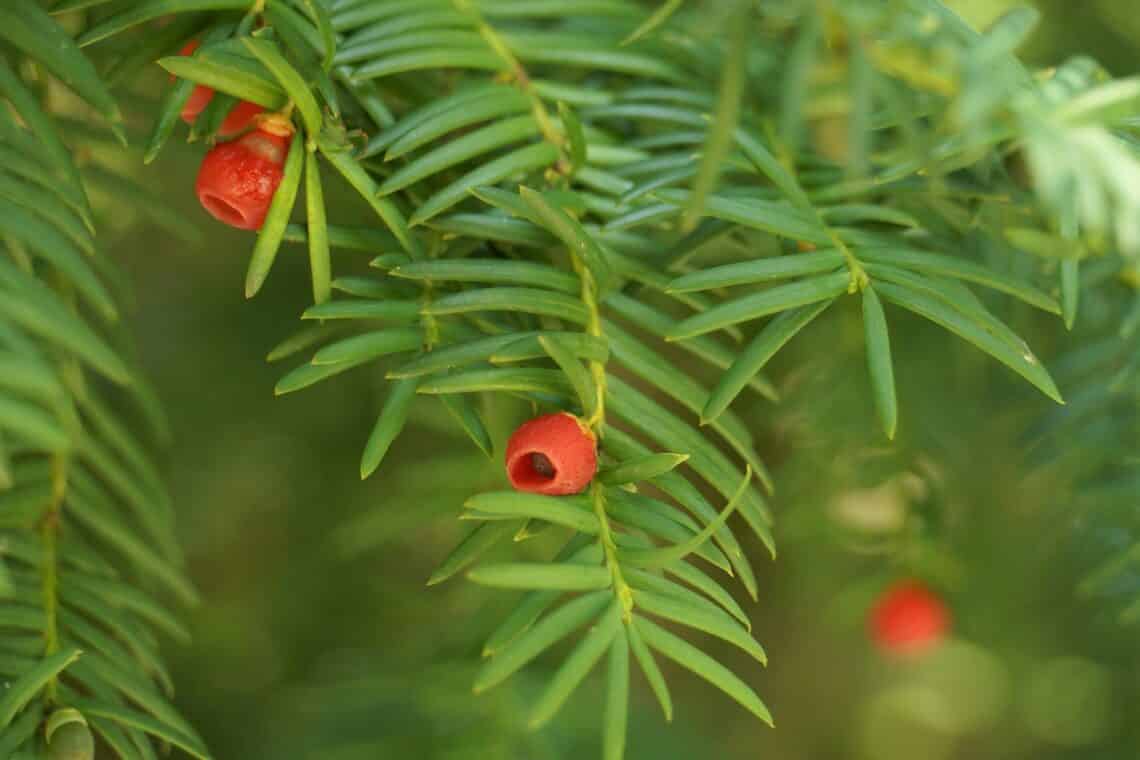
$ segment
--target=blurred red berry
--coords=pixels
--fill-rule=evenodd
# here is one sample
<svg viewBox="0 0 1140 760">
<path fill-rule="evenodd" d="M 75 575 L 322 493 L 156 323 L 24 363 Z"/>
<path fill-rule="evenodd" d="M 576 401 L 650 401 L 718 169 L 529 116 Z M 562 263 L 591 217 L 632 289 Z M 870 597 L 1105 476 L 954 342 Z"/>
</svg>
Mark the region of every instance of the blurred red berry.
<svg viewBox="0 0 1140 760">
<path fill-rule="evenodd" d="M 236 136 L 255 124 L 255 117 L 264 112 L 264 108 L 248 101 L 239 101 L 230 111 L 220 126 L 217 135 L 222 138 L 228 138 Z"/>
<path fill-rule="evenodd" d="M 515 490 L 550 495 L 563 495 L 579 493 L 590 483 L 597 470 L 596 442 L 593 432 L 577 417 L 564 411 L 538 417 L 524 423 L 513 433 L 508 442 L 505 461 L 508 478 Z"/>
<path fill-rule="evenodd" d="M 895 583 L 883 593 L 871 611 L 869 622 L 870 633 L 876 645 L 885 652 L 893 655 L 914 656 L 926 653 L 942 642 L 947 636 L 951 623 L 950 613 L 943 600 L 918 580 L 906 580 Z"/>
<path fill-rule="evenodd" d="M 234 141 L 217 145 L 205 155 L 196 182 L 196 192 L 203 207 L 219 221 L 241 229 L 256 230 L 262 226 L 273 196 L 282 178 L 284 161 L 290 137 L 261 130 L 256 130 Z"/>
<path fill-rule="evenodd" d="M 261 106 L 241 100 L 229 112 L 218 130 L 218 136 L 224 138 L 232 137 L 244 131 L 254 123 L 254 118 L 265 110 Z M 202 85 L 196 85 L 183 107 L 180 116 L 185 123 L 192 124 L 213 99 L 215 93 L 213 89 Z M 198 40 L 191 40 L 181 50 L 179 54 L 185 56 L 190 55 L 199 47 Z"/>
</svg>

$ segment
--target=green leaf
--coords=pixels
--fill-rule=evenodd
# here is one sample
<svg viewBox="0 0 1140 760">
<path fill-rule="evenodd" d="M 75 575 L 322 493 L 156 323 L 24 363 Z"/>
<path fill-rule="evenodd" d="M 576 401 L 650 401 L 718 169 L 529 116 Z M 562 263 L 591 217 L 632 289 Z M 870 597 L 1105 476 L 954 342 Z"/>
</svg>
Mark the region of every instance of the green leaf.
<svg viewBox="0 0 1140 760">
<path fill-rule="evenodd" d="M 612 277 L 612 267 L 605 252 L 580 223 L 565 211 L 551 203 L 545 195 L 526 187 L 519 187 L 520 196 L 537 220 L 563 242 L 573 258 L 592 274 L 597 284 L 596 290 L 604 290 Z"/>
<path fill-rule="evenodd" d="M 883 282 L 875 286 L 882 296 L 899 305 L 936 323 L 986 352 L 1023 377 L 1053 400 L 1064 403 L 1058 389 L 1046 370 L 1027 347 L 1020 352 L 992 334 L 972 316 L 944 301 L 940 301 L 922 292 L 904 286 Z"/>
<path fill-rule="evenodd" d="M 889 224 L 909 228 L 918 228 L 922 225 L 912 216 L 902 211 L 887 206 L 875 205 L 848 204 L 819 209 L 821 217 L 830 224 L 835 225 L 864 224 L 870 223 Z"/>
<path fill-rule="evenodd" d="M 706 390 L 657 352 L 632 338 L 606 319 L 602 327 L 609 338 L 614 359 L 669 396 L 680 402 L 691 411 L 699 414 L 705 403 L 707 396 Z M 728 412 L 711 423 L 712 428 L 739 454 L 753 466 L 765 487 L 771 490 L 772 486 L 770 475 L 752 447 L 752 437 L 747 427 L 735 414 Z"/>
<path fill-rule="evenodd" d="M 0 164 L 6 171 L 22 180 L 34 183 L 40 188 L 55 195 L 79 215 L 88 232 L 92 231 L 93 226 L 88 218 L 82 189 L 66 181 L 61 182 L 57 172 L 50 159 L 36 143 L 24 144 L 24 140 L 20 140 L 20 145 L 0 138 Z M 21 199 L 12 199 L 17 202 Z"/>
<path fill-rule="evenodd" d="M 586 164 L 587 156 L 587 140 L 581 122 L 572 108 L 564 102 L 559 101 L 558 108 L 569 151 L 571 174 L 575 173 Z"/>
<path fill-rule="evenodd" d="M 67 434 L 60 420 L 45 411 L 35 404 L 21 399 L 0 396 L 0 428 L 16 435 L 33 446 L 44 451 L 65 451 L 71 448 L 71 438 Z"/>
<path fill-rule="evenodd" d="M 815 206 L 795 177 L 757 138 L 743 128 L 738 128 L 735 132 L 736 143 L 746 158 L 795 206 L 808 213 L 815 214 Z"/>
<path fill-rule="evenodd" d="M 570 294 L 577 294 L 582 286 L 576 276 L 546 264 L 534 262 L 496 259 L 465 258 L 461 259 L 436 259 L 411 262 L 394 268 L 389 271 L 390 276 L 433 282 L 478 282 L 508 285 L 520 285 L 551 289 Z"/>
<path fill-rule="evenodd" d="M 693 604 L 682 598 L 657 594 L 649 591 L 633 591 L 634 603 L 637 609 L 677 623 L 697 629 L 733 644 L 747 653 L 762 664 L 767 664 L 767 657 L 763 649 L 739 623 L 727 614 L 714 607 Z"/>
<path fill-rule="evenodd" d="M 570 347 L 552 335 L 541 335 L 538 339 L 543 348 L 564 373 L 580 402 L 584 417 L 592 419 L 598 407 L 599 397 L 598 389 L 591 374 L 581 362 Z"/>
<path fill-rule="evenodd" d="M 444 582 L 476 561 L 487 551 L 506 537 L 514 533 L 519 525 L 518 521 L 483 522 L 468 533 L 428 578 L 426 585 L 431 586 Z"/>
<path fill-rule="evenodd" d="M 151 747 L 148 742 L 134 731 L 124 731 L 115 724 L 105 719 L 87 717 L 88 724 L 119 760 L 152 760 L 151 756 L 143 756 L 139 746 Z"/>
<path fill-rule="evenodd" d="M 506 648 L 496 653 L 480 670 L 475 680 L 474 689 L 478 694 L 500 683 L 529 662 L 575 630 L 595 618 L 608 604 L 612 604 L 613 595 L 609 590 L 588 593 L 568 602 L 542 619 L 524 633 L 520 635 Z"/>
<path fill-rule="evenodd" d="M 198 56 L 190 57 L 176 56 L 159 59 L 157 63 L 176 77 L 209 87 L 219 92 L 274 110 L 281 108 L 286 103 L 286 95 L 275 82 L 233 65 L 216 60 L 203 58 Z"/>
<path fill-rule="evenodd" d="M 336 35 L 329 12 L 326 8 L 324 3 L 319 0 L 300 0 L 302 6 L 316 25 L 322 42 L 323 52 L 321 67 L 324 71 L 330 71 L 337 51 Z"/>
<path fill-rule="evenodd" d="M 508 392 L 568 395 L 570 387 L 564 375 L 555 370 L 524 367 L 520 368 L 499 368 L 468 370 L 444 376 L 421 381 L 419 393 L 430 395 L 503 391 Z"/>
<path fill-rule="evenodd" d="M 908 268 L 925 274 L 950 277 L 976 283 L 1013 296 L 1024 302 L 1053 314 L 1061 314 L 1061 309 L 1053 298 L 1026 283 L 996 272 L 986 267 L 954 257 L 912 249 L 900 248 L 878 248 L 868 247 L 858 249 L 858 256 L 866 261 Z"/>
<path fill-rule="evenodd" d="M 834 271 L 844 264 L 843 254 L 834 248 L 812 252 L 757 259 L 712 267 L 678 277 L 668 284 L 668 292 L 681 293 L 741 285 L 747 285 L 781 279 L 785 279 Z"/>
<path fill-rule="evenodd" d="M 371 139 L 361 154 L 362 157 L 370 157 L 379 153 L 414 130 L 436 121 L 441 116 L 452 109 L 465 108 L 490 97 L 517 97 L 518 93 L 516 89 L 503 84 L 490 82 L 482 82 L 461 89 L 450 95 L 429 100 L 426 104 L 402 117 L 400 120 Z M 520 102 L 517 113 L 521 113 L 529 110 L 529 103 Z"/>
<path fill-rule="evenodd" d="M 415 397 L 418 383 L 417 379 L 404 379 L 395 381 L 366 444 L 362 457 L 360 468 L 361 479 L 366 479 L 378 468 L 391 445 L 402 430 L 407 420 L 411 404 Z"/>
<path fill-rule="evenodd" d="M 0 92 L 5 95 L 27 129 L 20 128 L 9 116 L 10 111 L 4 110 L 4 118 L 0 118 L 0 128 L 6 139 L 13 141 L 14 147 L 26 148 L 30 154 L 43 153 L 56 167 L 57 171 L 52 174 L 77 189 L 83 208 L 83 215 L 90 227 L 92 214 L 80 176 L 70 151 L 59 136 L 56 121 L 46 113 L 35 96 L 25 87 L 20 79 L 5 62 L 0 62 Z"/>
<path fill-rule="evenodd" d="M 438 316 L 442 315 L 489 311 L 518 312 L 556 317 L 584 325 L 588 320 L 586 309 L 580 300 L 556 292 L 532 288 L 510 287 L 493 287 L 467 291 L 442 297 L 424 306 L 423 313 Z"/>
<path fill-rule="evenodd" d="M 605 485 L 619 485 L 629 483 L 636 483 L 654 478 L 671 471 L 689 459 L 689 454 L 666 453 L 652 454 L 635 459 L 624 461 L 613 467 L 599 471 L 597 478 Z"/>
<path fill-rule="evenodd" d="M 1093 125 L 1098 126 L 1112 125 L 1134 117 L 1140 110 L 1140 77 L 1130 77 L 1105 82 L 1090 90 L 1076 95 L 1060 106 L 1055 113 L 1055 117 L 1071 126 Z"/>
<path fill-rule="evenodd" d="M 87 716 L 107 719 L 125 727 L 141 730 L 164 742 L 179 748 L 198 760 L 210 760 L 208 751 L 197 738 L 188 735 L 176 728 L 141 713 L 107 704 L 82 700 L 74 700 L 71 705 Z"/>
<path fill-rule="evenodd" d="M 0 733 L 0 756 L 22 760 L 27 759 L 13 754 L 22 744 L 34 737 L 42 722 L 43 716 L 43 706 L 37 702 L 33 702 Z"/>
<path fill-rule="evenodd" d="M 153 578 L 174 594 L 182 603 L 192 605 L 198 602 L 198 594 L 182 573 L 156 553 L 152 547 L 137 537 L 119 521 L 118 515 L 96 497 L 73 485 L 67 504 L 68 514 L 95 536 L 122 555 L 144 576 Z"/>
<path fill-rule="evenodd" d="M 0 432 L 0 492 L 6 491 L 12 487 L 13 483 L 11 460 L 10 453 L 4 435 Z M 4 596 L 8 593 L 9 587 L 9 583 L 6 578 L 2 563 L 0 563 L 0 597 Z M 4 498 L 1 493 L 0 498 Z"/>
<path fill-rule="evenodd" d="M 793 39 L 784 54 L 783 69 L 783 83 L 780 89 L 778 131 L 788 153 L 794 156 L 799 152 L 802 140 L 805 117 L 805 104 L 813 90 L 812 74 L 820 64 L 821 39 L 825 33 L 824 15 L 814 13 L 804 13 L 798 26 L 791 34 Z"/>
<path fill-rule="evenodd" d="M 898 410 L 889 335 L 883 307 L 873 287 L 869 285 L 863 290 L 863 316 L 869 373 L 876 406 L 885 433 L 889 439 L 893 440 L 897 429 Z"/>
<path fill-rule="evenodd" d="M 149 596 L 119 580 L 113 580 L 70 572 L 63 572 L 62 586 L 67 589 L 63 599 L 67 603 L 77 602 L 79 593 L 87 598 L 84 608 L 94 611 L 93 618 L 112 620 L 117 617 L 111 609 L 130 612 L 168 634 L 179 642 L 190 642 L 190 633 L 175 616 Z"/>
<path fill-rule="evenodd" d="M 258 293 L 269 274 L 284 236 L 285 228 L 291 215 L 300 184 L 305 152 L 302 136 L 298 133 L 293 135 L 283 172 L 283 177 L 272 198 L 267 215 L 259 233 L 251 258 L 245 282 L 245 296 L 250 299 Z"/>
<path fill-rule="evenodd" d="M 4 205 L 0 210 L 0 226 L 11 238 L 22 242 L 39 256 L 56 267 L 75 288 L 78 294 L 106 321 L 113 322 L 118 320 L 119 315 L 112 296 L 90 267 L 89 260 L 67 237 L 60 233 L 58 226 L 14 206 Z"/>
<path fill-rule="evenodd" d="M 1079 303 L 1080 286 L 1079 261 L 1075 259 L 1063 259 L 1060 264 L 1061 308 L 1065 325 L 1067 329 L 1071 330 L 1075 322 Z"/>
<path fill-rule="evenodd" d="M 60 25 L 32 0 L 6 0 L 6 11 L 4 23 L 0 25 L 0 38 L 29 55 L 100 112 L 112 125 L 116 133 L 125 144 L 119 125 L 122 115 L 99 73 Z"/>
<path fill-rule="evenodd" d="M 430 196 L 419 206 L 409 222 L 413 226 L 421 224 L 462 201 L 473 188 L 496 183 L 512 176 L 549 166 L 558 160 L 558 149 L 549 143 L 543 142 L 523 147 L 492 160 L 469 172 Z"/>
<path fill-rule="evenodd" d="M 683 542 L 700 532 L 701 526 L 687 514 L 669 503 L 640 494 L 629 493 L 622 490 L 614 490 L 609 493 L 606 507 L 614 519 L 627 527 L 644 533 L 648 536 L 661 539 L 669 546 Z M 732 566 L 729 560 L 717 545 L 707 541 L 696 548 L 694 553 L 727 574 L 732 575 Z M 619 548 L 629 547 L 633 551 L 641 551 L 654 545 L 640 538 L 620 536 L 617 541 Z"/>
<path fill-rule="evenodd" d="M 393 353 L 414 350 L 421 346 L 423 339 L 422 331 L 417 327 L 393 328 L 373 331 L 349 337 L 333 343 L 316 352 L 311 361 L 312 365 L 325 365 L 345 362 L 360 363 Z"/>
<path fill-rule="evenodd" d="M 489 458 L 493 456 L 493 443 L 490 435 L 471 397 L 458 394 L 445 394 L 440 397 L 443 404 L 458 422 L 477 447 Z"/>
<path fill-rule="evenodd" d="M 78 37 L 77 42 L 81 48 L 122 32 L 132 27 L 163 16 L 194 11 L 218 10 L 247 10 L 249 6 L 248 0 L 144 0 L 94 25 Z"/>
<path fill-rule="evenodd" d="M 750 466 L 746 471 L 743 479 L 725 508 L 716 520 L 709 523 L 699 532 L 682 543 L 662 548 L 642 550 L 629 549 L 622 551 L 622 556 L 634 564 L 643 567 L 662 567 L 680 561 L 704 545 L 719 528 L 723 526 L 742 501 L 752 478 L 752 472 Z"/>
<path fill-rule="evenodd" d="M 654 478 L 653 484 L 676 501 L 705 524 L 716 519 L 718 512 L 688 479 L 675 472 L 669 472 Z M 729 560 L 735 572 L 751 597 L 755 600 L 757 590 L 755 577 L 739 543 L 727 527 L 723 527 L 713 535 Z M 627 459 L 651 454 L 650 450 L 620 430 L 607 426 L 605 432 L 605 448 L 610 454 Z M 709 579 L 708 583 L 725 593 Z M 694 572 L 704 578 L 694 567 Z"/>
<path fill-rule="evenodd" d="M 126 386 L 130 381 L 130 372 L 120 358 L 83 322 L 66 308 L 49 289 L 37 280 L 0 260 L 0 314 L 25 329 L 69 351 L 114 382 Z"/>
<path fill-rule="evenodd" d="M 339 326 L 327 325 L 321 325 L 302 328 L 277 344 L 266 356 L 266 361 L 271 363 L 292 356 L 337 334 L 343 329 Z"/>
<path fill-rule="evenodd" d="M 376 250 L 391 249 L 398 245 L 397 240 L 384 230 L 372 226 L 364 227 L 353 227 L 333 225 L 327 225 L 330 246 L 334 248 L 372 252 Z M 294 243 L 307 243 L 309 235 L 303 225 L 291 224 L 286 229 L 284 241 Z"/>
<path fill-rule="evenodd" d="M 751 688 L 729 670 L 692 645 L 643 617 L 635 616 L 633 624 L 651 647 L 683 667 L 708 681 L 731 697 L 767 724 L 773 725 L 771 716 L 767 708 Z"/>
<path fill-rule="evenodd" d="M 740 477 L 740 473 L 728 458 L 697 431 L 619 380 L 616 376 L 609 376 L 607 386 L 611 409 L 614 414 L 662 445 L 680 445 L 692 455 L 688 465 L 727 499 L 734 493 L 731 484 Z M 771 519 L 768 508 L 758 492 L 749 488 L 741 508 L 742 516 L 774 555 L 775 545 L 771 530 Z M 607 438 L 611 428 L 607 426 Z"/>
<path fill-rule="evenodd" d="M 342 276 L 333 280 L 330 284 L 332 290 L 349 295 L 374 300 L 395 299 L 410 293 L 409 289 L 401 287 L 397 284 L 387 280 L 380 280 L 366 276 Z"/>
<path fill-rule="evenodd" d="M 635 624 L 626 625 L 626 633 L 630 648 L 641 669 L 650 685 L 662 709 L 667 722 L 672 722 L 673 708 L 671 697 L 665 680 L 651 652 L 645 643 Z"/>
<path fill-rule="evenodd" d="M 367 172 L 347 150 L 322 137 L 318 142 L 319 150 L 325 157 L 371 207 L 397 239 L 403 249 L 415 258 L 421 255 L 420 243 L 410 234 L 408 224 L 400 210 L 391 202 L 379 196 L 379 189 Z"/>
<path fill-rule="evenodd" d="M 731 222 L 777 236 L 826 246 L 832 242 L 828 233 L 816 219 L 783 201 L 770 201 L 711 195 L 705 200 L 704 215 Z M 658 191 L 655 195 L 668 202 L 681 205 L 688 201 L 689 192 L 669 189 Z"/>
<path fill-rule="evenodd" d="M 11 213 L 18 213 L 23 208 L 37 216 L 29 216 L 27 224 L 39 217 L 47 222 L 61 235 L 87 254 L 93 254 L 95 250 L 94 240 L 84 219 L 68 204 L 59 202 L 58 197 L 38 186 L 30 184 L 12 176 L 0 174 L 0 197 L 14 204 L 6 209 Z"/>
<path fill-rule="evenodd" d="M 607 588 L 612 584 L 612 576 L 606 567 L 571 564 L 527 563 L 507 563 L 481 566 L 470 571 L 467 578 L 481 585 L 503 588 L 578 591 L 588 591 Z"/>
<path fill-rule="evenodd" d="M 532 730 L 543 726 L 553 717 L 614 641 L 622 627 L 622 610 L 620 602 L 615 600 L 601 620 L 590 629 L 556 672 L 530 713 L 528 724 Z"/>
<path fill-rule="evenodd" d="M 681 321 L 667 336 L 667 340 L 681 340 L 713 331 L 732 324 L 736 324 L 802 306 L 835 298 L 847 290 L 851 278 L 846 271 L 815 277 L 790 284 L 777 286 L 723 303 Z"/>
<path fill-rule="evenodd" d="M 329 237 L 323 191 L 318 160 L 315 152 L 306 151 L 305 164 L 305 185 L 307 232 L 314 304 L 320 304 L 328 301 L 331 295 L 331 262 Z"/>
<path fill-rule="evenodd" d="M 408 363 L 388 372 L 388 378 L 412 377 L 425 375 L 452 369 L 487 360 L 498 351 L 524 339 L 533 338 L 537 346 L 537 332 L 517 332 L 479 338 L 455 345 L 441 347 L 417 357 Z M 539 348 L 538 357 L 544 355 Z"/>
<path fill-rule="evenodd" d="M 8 684 L 0 696 L 0 729 L 7 729 L 20 711 L 53 679 L 79 658 L 81 651 L 74 648 L 67 648 L 46 656 L 33 668 L 14 681 Z"/>
<path fill-rule="evenodd" d="M 290 100 L 296 107 L 307 132 L 311 139 L 320 134 L 323 121 L 320 107 L 315 98 L 310 87 L 300 73 L 287 61 L 273 44 L 267 41 L 250 37 L 242 37 L 241 42 L 269 71 L 275 78 Z"/>
<path fill-rule="evenodd" d="M 751 623 L 744 611 L 731 595 L 715 581 L 687 561 L 680 561 L 668 566 L 664 571 L 700 590 L 704 596 L 681 584 L 652 572 L 632 567 L 623 569 L 627 578 L 633 586 L 643 588 L 683 600 L 689 605 L 725 611 L 741 624 L 745 630 L 750 632 L 752 628 Z"/>
<path fill-rule="evenodd" d="M 682 219 L 682 232 L 692 231 L 701 218 L 707 197 L 715 188 L 734 142 L 734 133 L 740 116 L 741 100 L 746 78 L 745 65 L 752 26 L 750 22 L 750 3 L 738 1 L 729 13 L 725 13 L 723 33 L 726 37 L 724 60 L 721 70 L 716 107 L 711 119 L 701 154 L 699 168 L 686 203 Z"/>
<path fill-rule="evenodd" d="M 302 315 L 302 319 L 335 320 L 339 319 L 356 320 L 386 320 L 405 322 L 417 320 L 420 312 L 420 302 L 407 300 L 380 300 L 355 299 L 330 301 L 307 308 Z"/>
<path fill-rule="evenodd" d="M 768 323 L 739 355 L 733 364 L 718 381 L 701 412 L 701 423 L 706 424 L 717 419 L 728 407 L 748 383 L 786 343 L 830 306 L 836 299 L 829 299 L 783 312 Z"/>
<path fill-rule="evenodd" d="M 607 308 L 639 328 L 664 339 L 675 323 L 674 318 L 642 301 L 615 291 L 607 295 L 604 303 Z M 678 343 L 678 347 L 719 369 L 727 369 L 735 360 L 735 353 L 709 336 L 700 336 Z M 776 401 L 780 398 L 775 388 L 769 380 L 758 376 L 748 385 L 752 390 L 771 401 Z M 610 324 L 607 320 L 605 330 L 610 330 Z"/>
<path fill-rule="evenodd" d="M 585 503 L 581 497 L 557 497 L 513 491 L 501 491 L 479 494 L 468 499 L 464 504 L 464 508 L 492 515 L 541 519 L 593 535 L 599 532 L 598 519 Z"/>
<path fill-rule="evenodd" d="M 471 133 L 448 142 L 414 160 L 391 175 L 380 187 L 381 193 L 390 194 L 472 158 L 484 155 L 503 146 L 510 145 L 538 134 L 538 128 L 531 114 L 496 122 Z"/>
<path fill-rule="evenodd" d="M 392 143 L 385 155 L 386 162 L 394 160 L 452 132 L 481 122 L 528 111 L 531 103 L 523 93 L 513 89 L 499 92 L 488 92 L 485 97 L 463 103 L 461 107 L 455 107 L 442 112 L 431 120 L 417 124 Z"/>
<path fill-rule="evenodd" d="M 428 69 L 448 68 L 499 71 L 505 68 L 505 63 L 499 56 L 489 50 L 465 48 L 454 48 L 438 50 L 420 50 L 389 56 L 368 62 L 353 71 L 351 80 L 353 84 L 397 74 Z"/>
<path fill-rule="evenodd" d="M 607 675 L 607 688 L 603 727 L 603 760 L 622 760 L 625 751 L 629 705 L 629 647 L 624 625 L 623 630 L 615 637 L 610 647 Z"/>
<path fill-rule="evenodd" d="M 484 647 L 482 655 L 488 657 L 501 650 L 510 643 L 521 633 L 529 629 L 534 622 L 562 596 L 562 592 L 554 591 L 532 591 L 524 593 L 519 602 L 489 637 Z M 576 532 L 565 544 L 552 561 L 557 562 L 570 562 L 593 565 L 602 561 L 603 553 L 601 545 L 593 537 Z M 488 525 L 516 525 L 517 521 L 484 523 Z"/>
<path fill-rule="evenodd" d="M 683 4 L 685 0 L 664 0 L 653 13 L 649 16 L 621 42 L 622 46 L 631 44 L 648 35 L 667 22 Z"/>
<path fill-rule="evenodd" d="M 496 350 L 488 359 L 494 364 L 504 364 L 543 358 L 548 355 L 542 346 L 539 339 L 544 336 L 555 338 L 575 356 L 584 360 L 605 363 L 610 355 L 608 341 L 603 337 L 593 336 L 585 333 L 556 331 L 529 334 L 517 333 L 518 339 Z"/>
</svg>

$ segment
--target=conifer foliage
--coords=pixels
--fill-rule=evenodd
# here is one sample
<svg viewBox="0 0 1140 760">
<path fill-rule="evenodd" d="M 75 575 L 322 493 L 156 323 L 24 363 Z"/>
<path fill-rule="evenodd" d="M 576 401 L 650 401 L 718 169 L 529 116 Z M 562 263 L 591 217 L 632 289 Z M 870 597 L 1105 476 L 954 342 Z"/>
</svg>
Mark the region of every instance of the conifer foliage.
<svg viewBox="0 0 1140 760">
<path fill-rule="evenodd" d="M 97 157 L 127 133 L 112 91 L 154 60 L 176 78 L 151 110 L 143 158 L 149 164 L 175 133 L 197 85 L 216 91 L 188 127 L 198 141 L 226 140 L 231 109 L 264 110 L 294 123 L 279 182 L 253 244 L 244 292 L 257 295 L 285 242 L 308 247 L 313 301 L 300 315 L 306 324 L 271 352 L 270 359 L 301 361 L 275 387 L 288 394 L 377 361 L 387 368 L 387 398 L 361 453 L 361 477 L 377 473 L 419 401 L 441 404 L 497 468 L 482 401 L 493 394 L 525 400 L 538 415 L 566 412 L 597 447 L 598 471 L 584 491 L 562 495 L 506 490 L 473 494 L 461 507 L 472 529 L 428 581 L 436 585 L 464 572 L 474 583 L 523 595 L 487 641 L 475 692 L 493 688 L 562 642 L 562 662 L 531 707 L 530 725 L 545 725 L 595 668 L 602 673 L 603 758 L 623 757 L 632 673 L 639 670 L 667 718 L 673 715 L 670 668 L 688 669 L 767 724 L 773 719 L 753 685 L 767 657 L 731 589 L 761 595 L 747 547 L 761 544 L 775 557 L 771 477 L 736 407 L 745 400 L 779 401 L 764 368 L 802 329 L 848 300 L 862 313 L 871 396 L 886 439 L 909 421 L 896 396 L 890 320 L 908 311 L 952 333 L 1060 404 L 1037 425 L 1049 441 L 1092 428 L 1116 444 L 1080 474 L 1100 482 L 1095 513 L 1118 515 L 1136 482 L 1137 341 L 1140 337 L 1140 152 L 1136 138 L 1140 80 L 1112 81 L 1087 57 L 1031 73 L 1012 54 L 1036 22 L 1033 10 L 1015 9 L 979 35 L 936 0 L 879 2 L 544 0 L 7 0 L 0 12 L 0 554 L 0 757 L 51 757 L 53 734 L 131 760 L 171 747 L 205 759 L 207 747 L 171 706 L 157 636 L 186 637 L 181 615 L 196 600 L 172 534 L 172 504 L 151 457 L 169 433 L 144 379 L 134 368 L 121 311 L 129 292 L 100 241 L 90 188 L 144 192 Z M 548 531 L 564 535 L 562 552 L 543 563 L 483 561 L 490 547 Z M 1029 346 L 1006 316 L 1013 313 L 1089 339 L 1050 370 L 1052 345 Z M 349 186 L 375 216 L 370 226 L 346 226 L 324 201 L 326 182 Z M 736 673 L 702 649 L 709 635 L 752 655 L 756 668 Z M 1081 587 L 1094 596 L 1137 559 L 1135 548 L 1109 558 Z M 1125 604 L 1123 619 L 1140 619 L 1140 598 Z M 367 272 L 353 264 L 353 250 L 371 257 Z"/>
</svg>

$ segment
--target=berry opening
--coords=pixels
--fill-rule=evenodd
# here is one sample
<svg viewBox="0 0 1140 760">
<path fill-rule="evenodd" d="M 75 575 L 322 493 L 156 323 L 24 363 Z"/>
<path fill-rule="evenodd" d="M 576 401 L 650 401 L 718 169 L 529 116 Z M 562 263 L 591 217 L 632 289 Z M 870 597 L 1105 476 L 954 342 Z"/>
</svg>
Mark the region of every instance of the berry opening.
<svg viewBox="0 0 1140 760">
<path fill-rule="evenodd" d="M 555 479 L 558 473 L 557 468 L 548 456 L 540 452 L 530 452 L 529 454 L 517 458 L 509 474 L 512 481 L 517 484 L 524 487 L 535 487 L 544 485 Z"/>
<path fill-rule="evenodd" d="M 220 196 L 205 192 L 200 195 L 200 201 L 207 211 L 221 221 L 232 226 L 242 226 L 246 221 L 246 217 L 239 209 Z"/>
</svg>

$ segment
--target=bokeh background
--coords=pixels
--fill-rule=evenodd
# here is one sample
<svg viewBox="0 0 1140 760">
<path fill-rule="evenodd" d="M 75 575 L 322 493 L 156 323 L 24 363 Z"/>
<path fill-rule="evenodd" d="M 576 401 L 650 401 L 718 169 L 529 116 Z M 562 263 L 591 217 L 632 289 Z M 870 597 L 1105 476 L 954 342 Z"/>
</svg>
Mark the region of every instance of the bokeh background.
<svg viewBox="0 0 1140 760">
<path fill-rule="evenodd" d="M 945 333 L 892 313 L 903 416 L 899 442 L 886 448 L 871 417 L 857 315 L 837 313 L 796 340 L 774 368 L 785 403 L 741 405 L 776 472 L 779 560 L 773 563 L 755 545 L 761 600 L 747 608 L 772 662 L 766 670 L 710 640 L 707 648 L 745 674 L 774 712 L 777 728 L 768 730 L 709 686 L 675 669 L 667 671 L 678 710 L 670 727 L 637 675 L 628 758 L 736 758 L 910 760 L 1029 758 L 1140 758 L 1140 636 L 1095 603 L 1076 599 L 1075 581 L 1104 548 L 1071 519 L 1053 472 L 1024 464 L 1025 422 L 1048 406 Z M 274 399 L 273 384 L 292 364 L 268 365 L 266 352 L 300 325 L 296 317 L 309 300 L 304 249 L 291 246 L 256 302 L 241 297 L 250 237 L 216 226 L 196 207 L 191 190 L 200 148 L 171 148 L 144 176 L 183 219 L 186 240 L 150 219 L 123 218 L 116 247 L 137 289 L 136 327 L 142 359 L 171 415 L 176 439 L 166 458 L 192 572 L 205 601 L 193 615 L 194 645 L 170 649 L 182 708 L 223 760 L 420 758 L 533 760 L 596 757 L 601 683 L 588 680 L 550 729 L 527 734 L 522 719 L 549 660 L 480 698 L 469 691 L 482 640 L 509 608 L 513 597 L 455 580 L 427 589 L 423 582 L 465 529 L 456 519 L 465 496 L 501 484 L 501 467 L 454 433 L 439 402 L 426 398 L 415 408 L 414 423 L 372 480 L 358 481 L 359 453 L 379 409 L 383 367 L 357 370 L 298 394 Z M 921 663 L 904 665 L 883 661 L 866 642 L 863 616 L 877 589 L 903 567 L 939 577 L 955 616 L 954 640 Z M 1135 0 L 1042 0 L 1043 23 L 1025 53 L 1037 65 L 1087 51 L 1120 76 L 1140 71 L 1140 19 Z M 982 26 L 1012 4 L 1002 0 L 957 0 L 951 4 Z M 489 411 L 499 445 L 523 411 L 505 404 Z M 365 269 L 367 257 L 340 251 L 337 272 Z M 545 557 L 552 545 L 537 540 L 510 550 Z M 366 218 L 345 194 L 337 219 Z M 1057 324 L 1035 332 L 1048 356 Z"/>
</svg>

